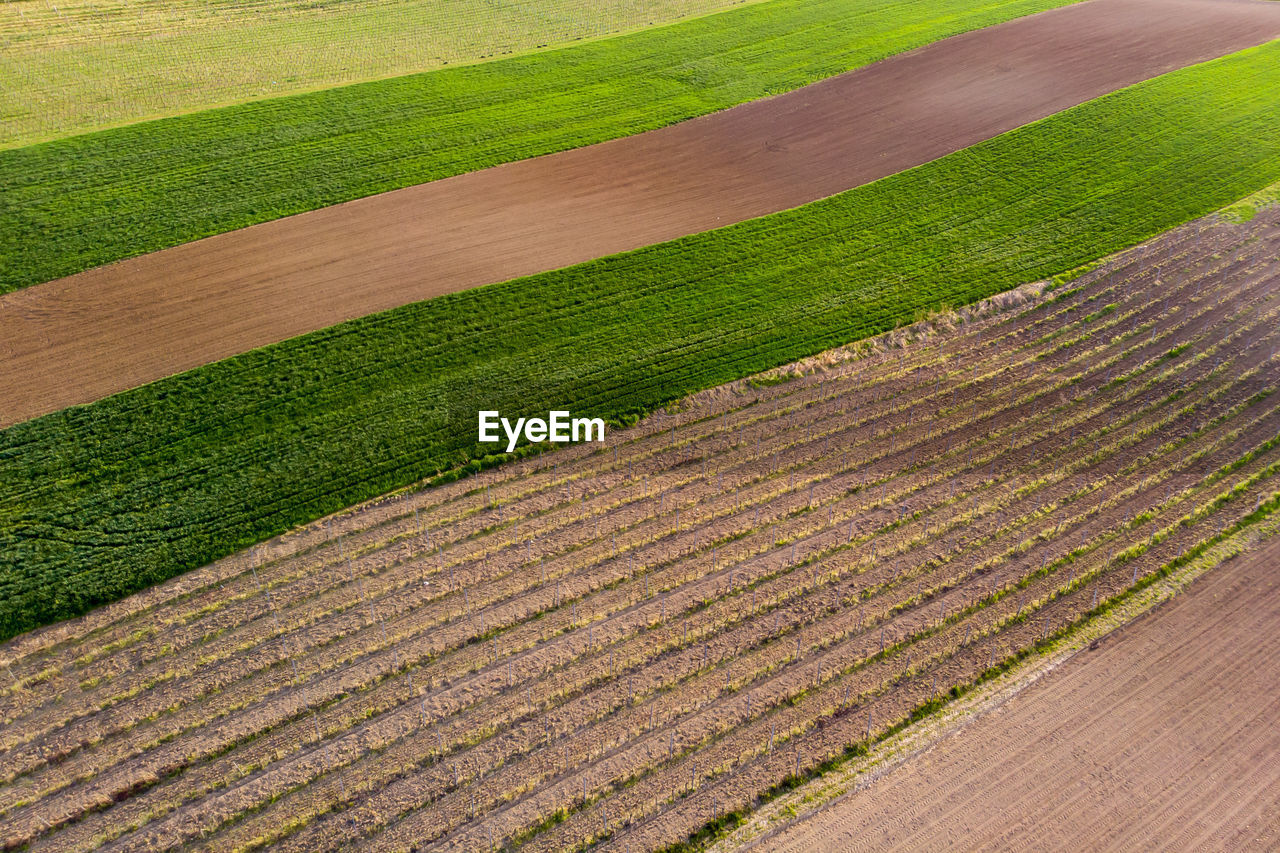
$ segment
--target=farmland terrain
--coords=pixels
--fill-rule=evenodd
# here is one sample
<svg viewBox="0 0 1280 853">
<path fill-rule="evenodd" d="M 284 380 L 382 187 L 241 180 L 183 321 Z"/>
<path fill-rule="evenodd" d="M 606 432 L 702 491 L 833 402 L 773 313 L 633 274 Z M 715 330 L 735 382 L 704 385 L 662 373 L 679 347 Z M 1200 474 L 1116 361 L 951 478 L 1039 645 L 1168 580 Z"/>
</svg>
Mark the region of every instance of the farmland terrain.
<svg viewBox="0 0 1280 853">
<path fill-rule="evenodd" d="M 37 850 L 216 848 L 481 850 L 515 843 L 528 850 L 647 849 L 683 841 L 713 820 L 895 728 L 1035 645 L 1280 508 L 1280 394 L 1280 212 L 1265 209 L 1244 225 L 1199 220 L 1046 288 L 1032 287 L 810 363 L 808 368 L 706 392 L 596 444 L 539 455 L 458 482 L 368 503 L 69 621 L 21 635 L 0 646 L 8 682 L 0 695 L 0 819 L 7 843 Z"/>
<path fill-rule="evenodd" d="M 761 0 L 565 0 L 474 4 L 452 0 L 254 0 L 169 0 L 141 4 L 115 0 L 13 0 L 0 5 L 0 77 L 18 83 L 0 91 L 0 147 L 24 144 L 123 123 L 226 104 L 469 63 L 659 25 Z"/>
<path fill-rule="evenodd" d="M 0 593 L 0 634 L 7 636 L 92 608 L 347 506 L 416 482 L 495 465 L 494 446 L 475 442 L 476 411 L 494 408 L 513 418 L 561 408 L 625 422 L 682 396 L 894 328 L 943 306 L 959 306 L 1078 266 L 1253 192 L 1280 174 L 1280 137 L 1270 132 L 1280 120 L 1280 41 L 1155 78 L 899 174 L 801 208 L 534 277 L 446 295 L 302 336 L 0 431 L 0 549 L 12 558 Z"/>
<path fill-rule="evenodd" d="M 852 850 L 989 849 L 993 847 L 1140 847 L 1156 844 L 1163 849 L 1259 849 L 1275 847 L 1280 817 L 1280 701 L 1275 689 L 1280 670 L 1280 537 L 1258 551 L 1227 562 L 1173 601 L 1080 654 L 954 737 L 778 836 L 753 846 L 777 851 Z"/>
<path fill-rule="evenodd" d="M 588 22 L 584 6 L 492 3 L 482 26 L 449 0 L 15 1 L 0 11 L 0 77 L 58 70 L 16 100 L 1 93 L 0 262 L 0 850 L 656 851 L 684 853 L 752 838 L 788 849 L 1070 846 L 1275 846 L 1280 808 L 1275 654 L 1280 508 L 1280 2 L 1224 0 L 615 0 Z M 479 408 L 515 418 L 560 409 L 611 420 L 607 441 L 560 448 L 526 441 L 509 454 L 474 439 Z M 450 38 L 466 60 L 501 59 L 265 100 L 267 68 L 291 70 L 278 92 L 427 63 Z M 169 117 L 58 139 L 66 128 L 139 116 L 155 88 Z M 1114 636 L 1105 633 L 1198 576 L 1194 594 Z M 896 767 L 885 758 L 956 721 L 954 733 Z M 250 22 L 278 38 L 276 53 L 236 39 Z M 834 790 L 884 761 L 873 781 L 831 804 Z M 394 17 L 397 38 L 364 53 L 358 45 Z M 230 76 L 216 70 L 239 52 L 262 54 Z M 220 90 L 235 104 L 184 114 Z M 319 60 L 311 38 L 350 46 Z M 90 96 L 107 66 L 122 82 Z M 131 57 L 112 38 L 144 40 Z"/>
<path fill-rule="evenodd" d="M 801 86 L 952 35 L 1061 5 L 1069 0 L 774 0 L 660 28 L 507 59 L 239 104 L 0 151 L 0 182 L 6 203 L 0 206 L 0 292 L 31 285 L 131 256 L 347 200 L 648 130 Z"/>
<path fill-rule="evenodd" d="M 1146 78 L 1280 36 L 1280 5 L 1256 0 L 1094 0 L 957 36 L 784 95 L 639 135 L 451 178 L 250 227 L 0 297 L 0 340 L 9 366 L 0 387 L 7 404 L 0 422 L 34 417 L 356 317 L 475 286 L 527 276 L 795 207 L 919 165 Z"/>
</svg>

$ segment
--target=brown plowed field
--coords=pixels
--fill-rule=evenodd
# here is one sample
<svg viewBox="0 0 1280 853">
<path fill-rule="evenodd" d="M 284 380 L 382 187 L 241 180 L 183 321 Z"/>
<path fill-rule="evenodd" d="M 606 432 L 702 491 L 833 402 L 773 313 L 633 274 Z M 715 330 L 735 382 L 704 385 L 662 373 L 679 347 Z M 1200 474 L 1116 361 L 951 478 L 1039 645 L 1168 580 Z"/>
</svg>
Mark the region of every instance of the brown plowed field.
<svg viewBox="0 0 1280 853">
<path fill-rule="evenodd" d="M 39 850 L 211 848 L 315 851 L 346 848 L 473 850 L 520 841 L 528 850 L 575 850 L 598 839 L 618 849 L 650 849 L 688 836 L 716 810 L 746 807 L 766 788 L 892 726 L 936 693 L 970 682 L 991 666 L 1243 522 L 1280 492 L 1280 262 L 1280 210 L 1242 226 L 1200 221 L 1125 254 L 1052 295 L 963 318 L 903 347 L 887 345 L 788 381 L 719 388 L 598 444 L 545 454 L 444 487 L 376 501 L 89 614 L 0 644 L 0 821 L 6 842 Z"/>
<path fill-rule="evenodd" d="M 272 342 L 409 302 L 584 261 L 803 204 L 928 161 L 1139 80 L 1280 36 L 1280 6 L 1261 0 L 1095 0 L 958 36 L 784 95 L 629 138 L 468 174 L 256 226 L 0 296 L 0 423 L 11 423 L 103 396 Z"/>
<path fill-rule="evenodd" d="M 755 848 L 780 851 L 1056 849 L 1267 850 L 1280 846 L 1280 556 L 1280 538 L 1260 551 L 1230 561 L 1201 580 L 1189 592 L 1103 641 L 1097 650 L 1083 652 L 996 710 L 882 778 Z"/>
</svg>

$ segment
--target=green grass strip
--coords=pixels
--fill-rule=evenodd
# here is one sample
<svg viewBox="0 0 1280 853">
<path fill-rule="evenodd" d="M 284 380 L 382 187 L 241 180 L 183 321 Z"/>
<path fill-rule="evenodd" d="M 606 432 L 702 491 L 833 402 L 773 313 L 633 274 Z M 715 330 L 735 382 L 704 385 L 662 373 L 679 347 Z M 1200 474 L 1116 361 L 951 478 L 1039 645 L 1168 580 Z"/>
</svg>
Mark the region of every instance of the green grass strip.
<svg viewBox="0 0 1280 853">
<path fill-rule="evenodd" d="M 1065 271 L 1238 199 L 1280 177 L 1280 41 L 1148 81 L 915 169 L 799 209 L 563 270 L 426 301 L 286 341 L 100 401 L 16 425 L 0 433 L 0 636 L 76 614 L 332 511 L 475 459 L 477 409 L 529 415 L 557 408 L 622 419 L 688 393 L 892 328 L 932 307 L 967 303 L 1017 284 Z"/>
<path fill-rule="evenodd" d="M 291 214 L 481 168 L 639 132 L 794 88 L 951 35 L 1072 2 L 1068 0 L 774 0 L 681 24 L 561 50 L 191 114 L 0 152 L 0 294 L 99 265 Z"/>
</svg>

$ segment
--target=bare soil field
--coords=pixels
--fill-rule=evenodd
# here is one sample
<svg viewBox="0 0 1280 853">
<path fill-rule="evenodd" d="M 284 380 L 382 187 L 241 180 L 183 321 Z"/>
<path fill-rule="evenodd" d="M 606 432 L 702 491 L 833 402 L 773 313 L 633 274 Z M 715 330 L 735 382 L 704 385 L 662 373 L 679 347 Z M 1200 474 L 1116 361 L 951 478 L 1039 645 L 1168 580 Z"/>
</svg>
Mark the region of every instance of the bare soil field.
<svg viewBox="0 0 1280 853">
<path fill-rule="evenodd" d="M 548 270 L 710 229 L 810 202 L 923 163 L 1140 80 L 1267 41 L 1280 33 L 1280 6 L 1261 0 L 1094 0 L 957 36 L 787 94 L 639 135 L 434 182 L 248 228 L 0 296 L 0 355 L 7 367 L 0 376 L 4 423 L 12 423 L 103 396 L 260 346 L 357 317 L 437 295 Z"/>
<path fill-rule="evenodd" d="M 1239 226 L 1208 218 L 1125 253 L 1047 295 L 1032 288 L 813 363 L 797 375 L 715 389 L 595 444 L 551 452 L 437 489 L 387 496 L 90 613 L 0 644 L 0 818 L 6 844 L 35 850 L 144 849 L 441 849 L 653 849 L 685 838 L 718 813 L 751 806 L 763 791 L 896 726 L 924 706 L 1272 508 L 1280 498 L 1280 321 L 1280 211 Z"/>
<path fill-rule="evenodd" d="M 1224 850 L 1275 849 L 1280 839 L 1280 701 L 1280 539 L 1256 552 L 1233 560 L 1201 579 L 1185 594 L 1099 642 L 950 739 L 756 848 L 780 851 L 959 849 L 1107 849 Z"/>
</svg>

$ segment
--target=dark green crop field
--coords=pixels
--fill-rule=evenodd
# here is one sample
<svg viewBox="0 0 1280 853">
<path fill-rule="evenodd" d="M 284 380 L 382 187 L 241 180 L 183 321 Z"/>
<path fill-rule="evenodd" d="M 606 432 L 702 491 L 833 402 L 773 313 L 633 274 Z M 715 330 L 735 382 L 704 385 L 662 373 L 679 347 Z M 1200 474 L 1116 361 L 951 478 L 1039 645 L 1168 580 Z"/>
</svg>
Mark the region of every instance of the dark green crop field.
<svg viewBox="0 0 1280 853">
<path fill-rule="evenodd" d="M 964 303 L 1071 268 L 1236 200 L 1280 177 L 1280 41 L 1139 84 L 916 169 L 793 211 L 523 280 L 476 289 L 346 323 L 0 432 L 0 629 L 5 636 L 89 609 L 313 518 L 462 463 L 476 452 L 476 410 L 497 409 L 510 417 L 561 408 L 613 418 L 648 409 L 673 398 L 909 322 L 922 310 Z"/>
<path fill-rule="evenodd" d="M 800 86 L 948 36 L 1072 2 L 1068 0 L 775 0 L 680 24 L 562 50 L 214 110 L 0 152 L 0 294 L 112 261 L 299 212 L 476 169 L 639 132 Z"/>
</svg>

